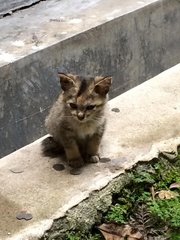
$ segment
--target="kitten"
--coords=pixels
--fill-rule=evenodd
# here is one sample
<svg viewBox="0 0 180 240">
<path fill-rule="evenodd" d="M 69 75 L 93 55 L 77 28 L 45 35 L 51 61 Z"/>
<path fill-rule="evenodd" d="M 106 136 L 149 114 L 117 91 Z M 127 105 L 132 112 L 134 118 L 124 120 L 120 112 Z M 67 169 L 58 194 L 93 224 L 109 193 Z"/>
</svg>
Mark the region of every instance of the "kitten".
<svg viewBox="0 0 180 240">
<path fill-rule="evenodd" d="M 85 162 L 98 162 L 99 158 L 98 152 L 100 143 L 105 129 L 106 120 L 104 113 L 106 103 L 108 99 L 108 94 L 112 81 L 112 77 L 86 77 L 76 76 L 69 74 L 59 73 L 61 88 L 63 90 L 58 99 L 54 104 L 50 112 L 45 121 L 45 125 L 49 134 L 53 137 L 44 140 L 43 147 L 43 152 L 47 153 L 52 150 L 56 153 L 63 150 L 65 151 L 66 157 L 69 165 L 73 168 L 79 168 L 83 166 Z"/>
</svg>

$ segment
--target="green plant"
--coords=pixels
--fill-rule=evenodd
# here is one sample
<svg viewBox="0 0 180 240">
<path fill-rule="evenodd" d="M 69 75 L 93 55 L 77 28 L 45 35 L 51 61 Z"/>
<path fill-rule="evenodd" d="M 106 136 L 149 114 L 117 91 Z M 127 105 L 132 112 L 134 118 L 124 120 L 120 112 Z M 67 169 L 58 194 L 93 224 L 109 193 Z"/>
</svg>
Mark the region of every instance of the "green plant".
<svg viewBox="0 0 180 240">
<path fill-rule="evenodd" d="M 80 240 L 80 237 L 79 237 L 72 233 L 68 233 L 67 236 L 67 238 L 65 239 L 70 240 Z"/>
<path fill-rule="evenodd" d="M 111 207 L 107 214 L 106 219 L 107 221 L 112 222 L 116 222 L 122 224 L 127 222 L 127 211 L 129 210 L 129 206 L 126 204 L 127 205 L 117 204 L 116 205 Z"/>
<path fill-rule="evenodd" d="M 152 201 L 152 202 L 149 208 L 154 217 L 157 218 L 168 226 L 172 228 L 179 228 L 180 226 L 180 199 L 178 196 L 177 198 L 165 200 L 161 200 L 159 199 L 155 201 Z"/>
<path fill-rule="evenodd" d="M 142 171 L 140 170 L 136 172 L 135 171 L 132 178 L 134 183 L 139 184 L 143 183 L 144 185 L 144 183 L 151 184 L 151 185 L 155 183 L 155 181 L 152 174 L 145 171 Z"/>
<path fill-rule="evenodd" d="M 180 231 L 176 231 L 178 232 L 174 231 L 176 232 L 170 233 L 170 239 L 173 240 L 180 240 Z"/>
<path fill-rule="evenodd" d="M 109 222 L 115 222 L 120 225 L 125 224 L 129 224 L 135 227 L 148 239 L 149 236 L 153 236 L 168 237 L 164 239 L 180 240 L 180 196 L 170 199 L 160 199 L 157 192 L 164 190 L 169 190 L 170 185 L 173 183 L 180 183 L 180 154 L 173 159 L 169 160 L 161 156 L 158 161 L 142 165 L 139 165 L 133 169 L 128 174 L 131 180 L 129 184 L 124 187 L 119 193 L 113 196 L 113 204 L 103 218 L 102 221 Z M 74 231 L 69 233 L 66 240 L 102 240 L 102 236 L 94 233 L 95 232 L 87 233 Z M 180 190 L 177 186 L 176 192 L 180 194 Z"/>
<path fill-rule="evenodd" d="M 68 233 L 66 239 L 67 240 L 100 240 L 102 239 L 100 234 L 83 233 L 77 232 L 70 232 L 72 233 Z"/>
<path fill-rule="evenodd" d="M 154 167 L 156 171 L 156 182 L 155 187 L 159 189 L 168 189 L 170 184 L 174 182 L 180 182 L 180 176 L 179 169 L 180 171 L 180 166 L 178 166 L 180 161 L 178 161 L 171 163 L 169 161 L 165 160 L 162 161 L 154 165 Z"/>
</svg>

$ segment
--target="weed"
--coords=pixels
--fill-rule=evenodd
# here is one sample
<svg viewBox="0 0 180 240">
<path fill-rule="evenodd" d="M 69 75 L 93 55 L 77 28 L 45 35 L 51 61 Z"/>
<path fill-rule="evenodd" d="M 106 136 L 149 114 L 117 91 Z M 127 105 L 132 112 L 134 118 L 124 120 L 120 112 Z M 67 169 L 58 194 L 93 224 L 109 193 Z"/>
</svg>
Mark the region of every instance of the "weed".
<svg viewBox="0 0 180 240">
<path fill-rule="evenodd" d="M 170 236 L 171 238 L 169 239 L 174 240 L 180 240 L 180 231 L 177 231 L 170 234 Z"/>
<path fill-rule="evenodd" d="M 180 196 L 170 199 L 160 199 L 156 193 L 157 192 L 163 190 L 169 190 L 170 185 L 173 183 L 180 183 L 180 154 L 171 161 L 161 157 L 156 162 L 144 165 L 139 165 L 129 172 L 128 174 L 131 180 L 129 184 L 119 193 L 113 196 L 113 205 L 110 207 L 108 212 L 102 217 L 102 222 L 115 222 L 119 224 L 128 224 L 133 225 L 148 239 L 154 236 L 166 237 L 162 239 L 180 240 Z M 70 232 L 67 236 L 66 240 L 99 240 L 104 239 L 98 234 L 94 234 L 91 230 L 91 233 L 83 233 L 77 232 Z M 180 194 L 180 189 L 176 189 L 176 192 Z M 152 188 L 155 192 L 150 192 Z"/>
<path fill-rule="evenodd" d="M 120 224 L 123 224 L 127 222 L 127 213 L 129 209 L 129 206 L 127 205 L 116 204 L 116 205 L 111 207 L 106 216 L 105 219 L 110 222 L 116 222 Z"/>
<path fill-rule="evenodd" d="M 116 196 L 116 204 L 110 208 L 105 218 L 106 221 L 115 222 L 122 224 L 125 223 L 130 223 L 134 222 L 138 228 L 141 228 L 143 233 L 152 235 L 152 231 L 156 235 L 163 235 L 163 231 L 166 236 L 170 232 L 171 236 L 174 236 L 170 239 L 179 239 L 179 233 L 177 233 L 177 229 L 180 228 L 180 196 L 172 199 L 157 199 L 154 201 L 150 189 L 153 187 L 155 192 L 163 189 L 168 191 L 170 184 L 176 182 L 180 182 L 180 157 L 178 156 L 172 161 L 165 159 L 159 159 L 159 162 L 152 164 L 148 164 L 145 166 L 138 166 L 128 174 L 131 178 L 131 183 L 119 194 L 120 198 Z M 147 228 L 143 222 L 143 219 L 154 224 L 154 226 L 148 225 L 148 232 L 146 228 Z M 140 226 L 139 221 L 141 218 L 142 226 Z M 161 227 L 165 225 L 165 228 Z M 144 206 L 142 210 L 142 206 Z"/>
<path fill-rule="evenodd" d="M 149 208 L 154 217 L 155 218 L 159 219 L 162 222 L 171 228 L 180 228 L 180 199 L 178 196 L 178 198 L 163 200 L 159 199 L 155 201 L 152 201 L 152 202 Z"/>
<path fill-rule="evenodd" d="M 96 234 L 92 235 L 91 233 L 87 234 L 78 232 L 79 233 L 75 232 L 70 232 L 72 233 L 68 233 L 66 239 L 67 240 L 102 240 L 101 236 L 99 235 L 101 234 Z"/>
</svg>

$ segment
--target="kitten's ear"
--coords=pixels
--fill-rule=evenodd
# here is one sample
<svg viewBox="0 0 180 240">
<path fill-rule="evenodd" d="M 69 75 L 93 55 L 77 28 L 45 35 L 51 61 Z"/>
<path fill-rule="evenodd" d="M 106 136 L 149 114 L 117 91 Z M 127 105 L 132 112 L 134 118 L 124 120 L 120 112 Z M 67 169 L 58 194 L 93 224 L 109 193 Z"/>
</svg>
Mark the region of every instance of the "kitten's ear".
<svg viewBox="0 0 180 240">
<path fill-rule="evenodd" d="M 73 87 L 75 86 L 75 80 L 73 76 L 73 75 L 70 74 L 58 73 L 58 75 L 60 79 L 60 81 L 61 87 L 63 91 L 67 91 Z"/>
<path fill-rule="evenodd" d="M 112 77 L 96 77 L 95 79 L 95 83 L 94 90 L 95 92 L 102 96 L 105 96 L 109 91 L 110 87 L 112 83 Z"/>
</svg>

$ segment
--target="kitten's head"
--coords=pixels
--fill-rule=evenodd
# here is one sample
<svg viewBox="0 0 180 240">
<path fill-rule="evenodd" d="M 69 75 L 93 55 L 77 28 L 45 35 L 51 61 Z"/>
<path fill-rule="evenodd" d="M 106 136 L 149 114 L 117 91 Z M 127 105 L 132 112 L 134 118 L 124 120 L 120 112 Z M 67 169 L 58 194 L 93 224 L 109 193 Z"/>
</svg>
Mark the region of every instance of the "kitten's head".
<svg viewBox="0 0 180 240">
<path fill-rule="evenodd" d="M 83 122 L 87 120 L 90 120 L 94 118 L 98 118 L 98 116 L 102 111 L 108 99 L 108 94 L 112 81 L 112 77 L 85 77 L 69 74 L 59 73 L 61 87 L 63 91 L 63 100 L 66 108 L 71 114 L 74 118 L 79 120 Z"/>
</svg>

